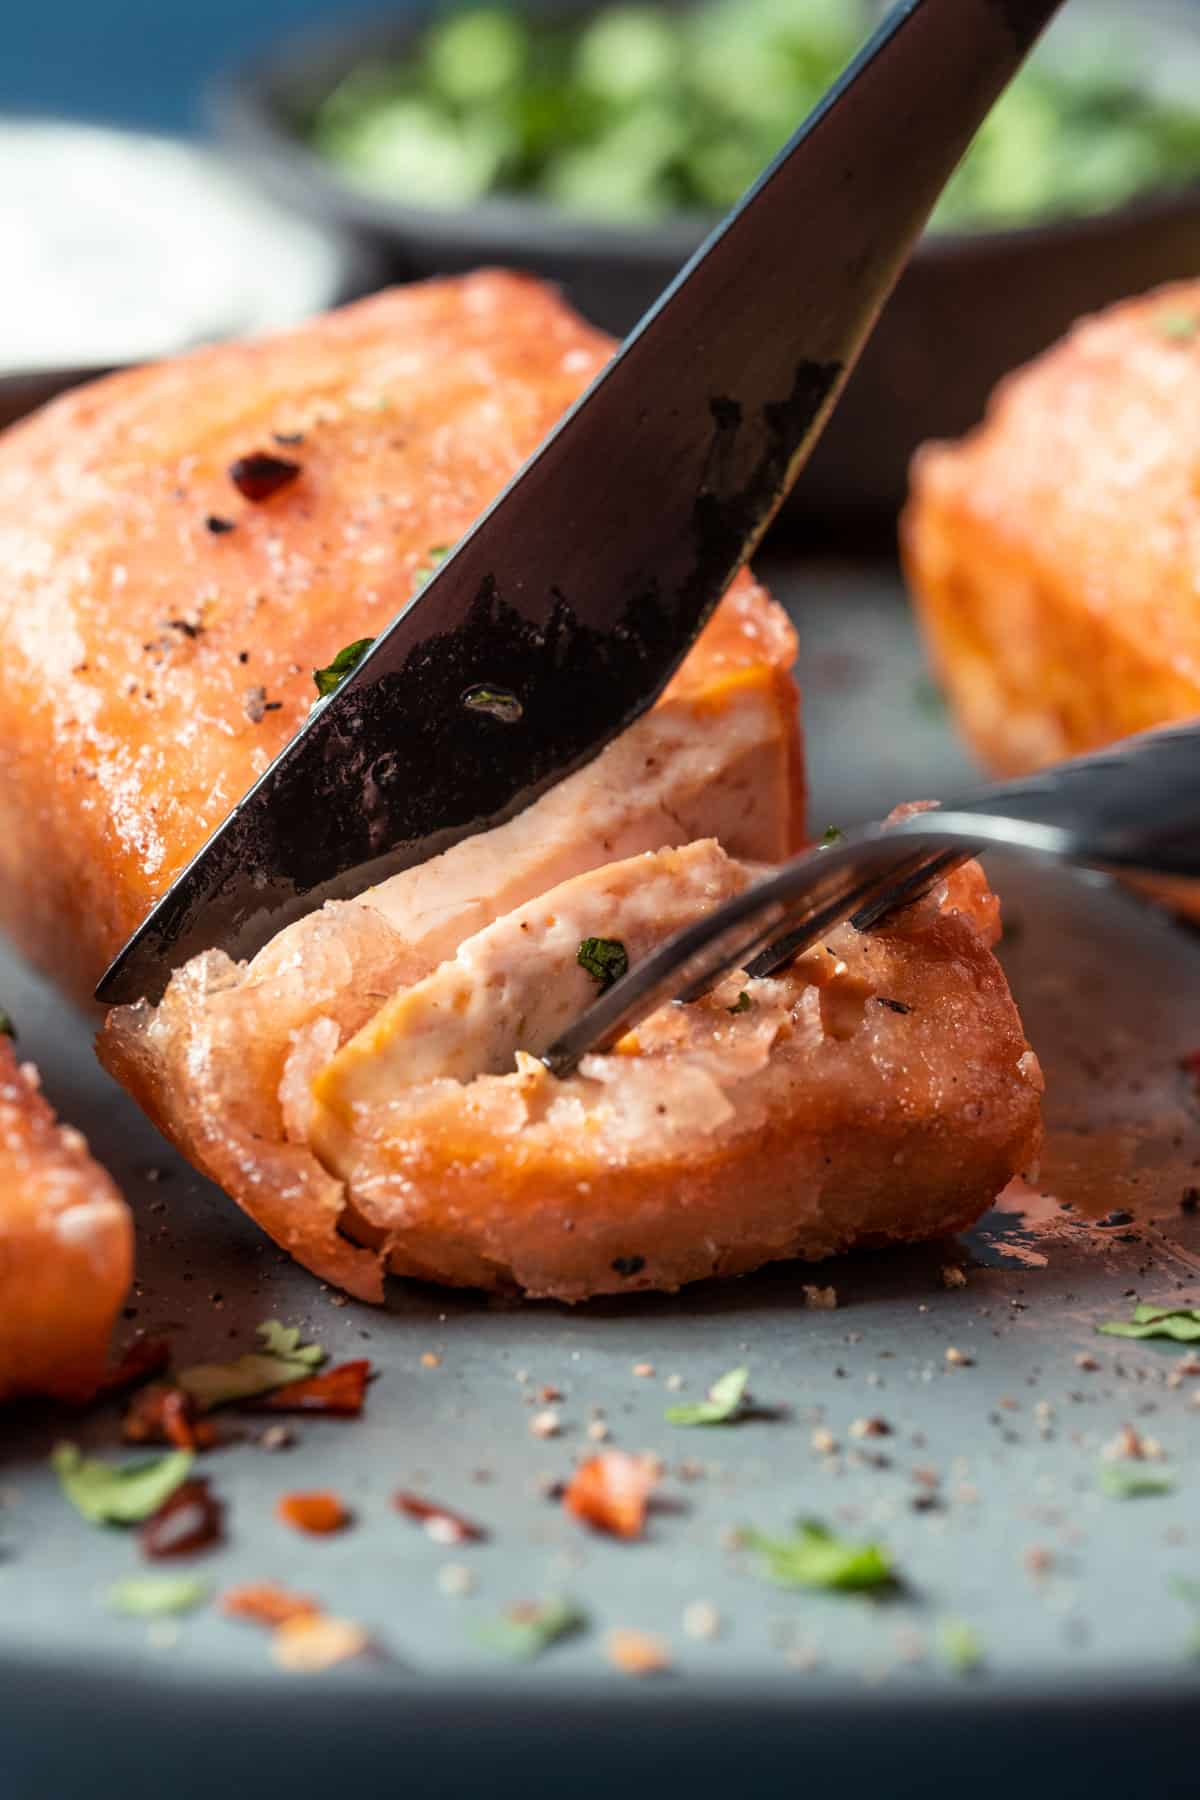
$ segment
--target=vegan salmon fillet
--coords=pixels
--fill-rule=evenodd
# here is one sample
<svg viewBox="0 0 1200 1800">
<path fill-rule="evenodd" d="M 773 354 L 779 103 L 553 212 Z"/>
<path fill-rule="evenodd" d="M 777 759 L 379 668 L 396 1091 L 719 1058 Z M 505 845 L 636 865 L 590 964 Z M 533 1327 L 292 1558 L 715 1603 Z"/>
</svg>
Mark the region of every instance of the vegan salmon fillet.
<svg viewBox="0 0 1200 1800">
<path fill-rule="evenodd" d="M 630 1286 L 664 1287 L 780 1257 L 935 1234 L 966 1223 L 1037 1153 L 1038 1072 L 990 945 L 995 907 L 974 870 L 869 939 L 843 930 L 820 959 L 737 991 L 650 1019 L 628 1043 L 558 1085 L 532 1060 L 548 1030 L 547 995 L 576 1008 L 590 993 L 574 933 L 620 939 L 634 958 L 799 845 L 804 795 L 789 623 L 749 574 L 740 575 L 656 706 L 592 761 L 505 825 L 287 928 L 246 965 L 213 948 L 176 973 L 160 1005 L 117 1008 L 101 1032 L 100 1055 L 182 1149 L 304 1264 L 364 1298 L 379 1298 L 384 1270 L 573 1299 Z M 0 636 L 18 716 L 0 731 L 0 851 L 6 923 L 34 955 L 83 989 L 304 716 L 313 694 L 311 671 L 388 621 L 601 366 L 611 347 L 533 280 L 488 272 L 389 293 L 264 343 L 222 348 L 109 381 L 59 402 L 0 445 L 0 535 L 11 595 Z M 472 1024 L 451 1047 L 425 1029 L 450 993 Z"/>
</svg>

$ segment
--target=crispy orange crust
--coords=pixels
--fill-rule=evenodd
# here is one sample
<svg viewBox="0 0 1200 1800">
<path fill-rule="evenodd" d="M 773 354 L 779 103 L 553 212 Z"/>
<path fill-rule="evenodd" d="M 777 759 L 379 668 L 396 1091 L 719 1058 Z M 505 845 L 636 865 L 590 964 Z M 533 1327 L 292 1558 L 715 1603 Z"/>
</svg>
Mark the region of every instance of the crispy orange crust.
<svg viewBox="0 0 1200 1800">
<path fill-rule="evenodd" d="M 133 1248 L 131 1218 L 113 1182 L 89 1155 L 80 1133 L 58 1125 L 30 1066 L 18 1067 L 9 1039 L 0 1036 L 0 1402 L 21 1395 L 45 1395 L 77 1402 L 91 1397 L 103 1376 L 110 1332 L 131 1280 Z"/>
<path fill-rule="evenodd" d="M 1082 322 L 1057 346 L 998 387 L 983 424 L 960 443 L 926 445 L 913 464 L 911 498 L 902 525 L 903 558 L 929 648 L 964 733 L 995 772 L 1014 775 L 1148 727 L 1200 715 L 1200 281 L 1160 290 Z"/>
<path fill-rule="evenodd" d="M 313 698 L 312 672 L 351 639 L 376 633 L 408 597 L 432 547 L 456 540 L 606 360 L 612 346 L 539 282 L 491 271 L 392 291 L 263 342 L 225 346 L 106 380 L 63 397 L 0 441 L 0 644 L 6 705 L 0 711 L 0 925 L 74 993 L 86 994 L 120 943 L 297 726 Z M 243 500 L 227 473 L 234 460 L 259 449 L 299 461 L 300 478 L 260 505 Z M 713 620 L 710 652 L 739 651 L 740 627 Z M 234 522 L 234 530 L 213 533 L 208 518 Z"/>
</svg>

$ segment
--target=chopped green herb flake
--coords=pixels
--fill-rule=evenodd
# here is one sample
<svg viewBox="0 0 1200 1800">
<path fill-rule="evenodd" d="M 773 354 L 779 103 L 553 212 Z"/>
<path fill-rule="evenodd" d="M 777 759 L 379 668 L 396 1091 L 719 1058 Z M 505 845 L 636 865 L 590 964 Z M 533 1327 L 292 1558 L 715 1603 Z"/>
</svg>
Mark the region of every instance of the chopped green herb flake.
<svg viewBox="0 0 1200 1800">
<path fill-rule="evenodd" d="M 801 1521 L 790 1538 L 774 1539 L 752 1530 L 742 1535 L 747 1546 L 762 1558 L 764 1576 L 779 1586 L 847 1591 L 885 1590 L 896 1584 L 889 1552 L 880 1544 L 855 1542 L 838 1538 L 818 1521 Z"/>
<path fill-rule="evenodd" d="M 587 1616 L 571 1599 L 552 1597 L 536 1605 L 516 1607 L 497 1619 L 481 1622 L 474 1627 L 472 1635 L 478 1644 L 511 1661 L 531 1661 L 557 1642 L 584 1629 L 587 1623 Z"/>
<path fill-rule="evenodd" d="M 974 1629 L 967 1622 L 949 1617 L 939 1624 L 936 1639 L 938 1654 L 943 1663 L 955 1674 L 966 1675 L 976 1672 L 982 1666 L 984 1659 L 982 1643 Z"/>
<path fill-rule="evenodd" d="M 198 1577 L 187 1575 L 156 1575 L 149 1574 L 129 1577 L 112 1585 L 105 1596 L 109 1611 L 135 1617 L 150 1618 L 179 1614 L 193 1610 L 206 1602 L 211 1592 L 209 1583 Z"/>
<path fill-rule="evenodd" d="M 596 937 L 587 937 L 579 944 L 576 959 L 578 964 L 599 984 L 600 992 L 605 992 L 628 971 L 629 963 L 626 948 L 619 940 Z"/>
<path fill-rule="evenodd" d="M 1200 317 L 1192 313 L 1176 310 L 1169 310 L 1155 315 L 1154 324 L 1160 335 L 1172 342 L 1183 343 L 1191 342 L 1200 330 Z"/>
<path fill-rule="evenodd" d="M 194 1458 L 189 1450 L 176 1450 L 158 1459 L 120 1466 L 85 1457 L 75 1443 L 63 1442 L 55 1447 L 50 1460 L 65 1495 L 83 1517 L 94 1523 L 134 1524 L 145 1519 L 158 1510 L 190 1473 Z"/>
<path fill-rule="evenodd" d="M 1102 1464 L 1098 1476 L 1098 1489 L 1108 1497 L 1121 1500 L 1162 1495 L 1171 1492 L 1174 1487 L 1174 1479 L 1168 1472 L 1148 1469 L 1144 1464 L 1111 1462 Z"/>
<path fill-rule="evenodd" d="M 363 637 L 348 644 L 339 651 L 331 663 L 323 668 L 313 670 L 313 679 L 320 699 L 333 693 L 344 679 L 351 674 L 371 648 L 375 640 L 371 637 Z"/>
<path fill-rule="evenodd" d="M 1162 1307 L 1140 1302 L 1135 1308 L 1132 1321 L 1109 1321 L 1097 1327 L 1099 1333 L 1129 1339 L 1165 1338 L 1180 1342 L 1200 1342 L 1200 1309 Z"/>
<path fill-rule="evenodd" d="M 698 1403 L 673 1406 L 666 1410 L 665 1417 L 668 1423 L 684 1426 L 716 1425 L 733 1421 L 740 1411 L 749 1378 L 749 1369 L 740 1366 L 724 1374 L 710 1387 L 707 1399 Z"/>
<path fill-rule="evenodd" d="M 426 585 L 449 554 L 452 545 L 438 545 L 430 548 L 426 553 L 426 561 L 415 569 L 413 579 L 414 592 Z"/>
<path fill-rule="evenodd" d="M 0 1008 L 0 1035 L 16 1038 L 16 1030 L 11 1017 L 4 1009 Z"/>
<path fill-rule="evenodd" d="M 523 715 L 523 704 L 512 691 L 484 684 L 478 684 L 465 691 L 462 700 L 463 706 L 472 711 L 484 712 L 506 724 L 518 723 Z"/>
<path fill-rule="evenodd" d="M 202 1364 L 183 1370 L 175 1379 L 203 1411 L 236 1401 L 253 1397 L 310 1375 L 325 1359 L 326 1352 L 318 1345 L 301 1343 L 299 1330 L 270 1319 L 257 1328 L 263 1343 L 263 1350 L 247 1353 L 226 1363 Z"/>
<path fill-rule="evenodd" d="M 742 1014 L 752 1009 L 753 1003 L 748 992 L 744 989 L 739 995 L 735 1004 L 727 1009 L 731 1015 Z"/>
<path fill-rule="evenodd" d="M 820 847 L 831 847 L 844 841 L 845 835 L 841 829 L 835 825 L 829 824 L 823 832 L 820 841 Z"/>
</svg>

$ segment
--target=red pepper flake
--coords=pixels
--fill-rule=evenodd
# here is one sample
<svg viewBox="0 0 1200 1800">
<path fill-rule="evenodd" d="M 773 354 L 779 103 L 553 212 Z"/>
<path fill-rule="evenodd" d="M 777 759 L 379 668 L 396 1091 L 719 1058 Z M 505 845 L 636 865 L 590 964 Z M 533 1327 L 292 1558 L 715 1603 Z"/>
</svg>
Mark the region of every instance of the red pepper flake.
<svg viewBox="0 0 1200 1800">
<path fill-rule="evenodd" d="M 138 1532 L 138 1541 L 143 1554 L 150 1559 L 164 1559 L 208 1548 L 220 1541 L 223 1509 L 219 1500 L 212 1494 L 209 1481 L 201 1477 L 192 1477 L 180 1484 L 157 1511 L 142 1524 Z"/>
<path fill-rule="evenodd" d="M 132 1402 L 124 1418 L 122 1432 L 125 1441 L 133 1443 L 166 1443 L 178 1448 L 195 1451 L 210 1448 L 219 1440 L 214 1422 L 200 1417 L 192 1396 L 180 1387 L 157 1384 L 143 1390 Z"/>
<path fill-rule="evenodd" d="M 349 1524 L 351 1515 L 335 1492 L 327 1490 L 295 1492 L 282 1496 L 276 1506 L 276 1516 L 294 1529 L 313 1535 L 331 1534 L 344 1528 Z"/>
<path fill-rule="evenodd" d="M 485 1541 L 488 1534 L 483 1528 L 448 1509 L 411 1492 L 400 1490 L 394 1496 L 393 1503 L 397 1510 L 416 1522 L 423 1524 L 428 1535 L 438 1544 L 449 1545 Z"/>
<path fill-rule="evenodd" d="M 247 1403 L 250 1410 L 321 1414 L 354 1418 L 362 1413 L 368 1380 L 372 1372 L 369 1360 L 359 1359 L 338 1365 L 321 1373 L 295 1381 L 264 1395 L 256 1397 Z"/>
<path fill-rule="evenodd" d="M 262 451 L 256 451 L 235 460 L 229 467 L 229 477 L 235 487 L 244 498 L 254 503 L 263 502 L 294 481 L 302 471 L 298 462 Z"/>
<path fill-rule="evenodd" d="M 654 1459 L 618 1450 L 608 1450 L 589 1458 L 579 1466 L 563 1494 L 563 1504 L 566 1511 L 596 1529 L 627 1538 L 639 1537 L 643 1531 L 648 1500 L 656 1484 L 657 1471 Z"/>
<path fill-rule="evenodd" d="M 116 1364 L 103 1379 L 99 1391 L 100 1396 L 112 1395 L 139 1384 L 164 1371 L 170 1361 L 170 1346 L 166 1339 L 144 1338 L 137 1340 L 124 1351 Z"/>
<path fill-rule="evenodd" d="M 294 1618 L 319 1616 L 324 1609 L 311 1597 L 292 1592 L 273 1582 L 245 1583 L 228 1590 L 220 1597 L 220 1610 L 227 1616 L 241 1618 L 275 1628 Z"/>
</svg>

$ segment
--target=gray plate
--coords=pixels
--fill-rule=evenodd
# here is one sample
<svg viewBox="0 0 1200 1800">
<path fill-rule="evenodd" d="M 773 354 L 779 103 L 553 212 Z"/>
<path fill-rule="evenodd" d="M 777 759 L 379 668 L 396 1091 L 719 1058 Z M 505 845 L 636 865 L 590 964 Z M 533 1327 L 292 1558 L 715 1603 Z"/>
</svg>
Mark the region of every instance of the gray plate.
<svg viewBox="0 0 1200 1800">
<path fill-rule="evenodd" d="M 1105 882 L 996 863 L 994 873 L 1017 931 L 1004 956 L 1049 1080 L 1045 1195 L 1010 1196 L 963 1242 L 824 1266 L 838 1310 L 805 1308 L 812 1269 L 786 1268 L 664 1299 L 523 1308 L 396 1283 L 382 1312 L 347 1303 L 283 1259 L 217 1192 L 182 1164 L 92 1062 L 86 1024 L 11 959 L 0 968 L 0 987 L 53 1099 L 120 1179 L 139 1214 L 139 1280 L 128 1328 L 172 1331 L 182 1361 L 248 1346 L 255 1321 L 274 1315 L 304 1326 L 337 1358 L 368 1354 L 380 1372 L 363 1421 L 299 1421 L 295 1448 L 272 1455 L 252 1441 L 212 1456 L 207 1469 L 228 1507 L 228 1545 L 191 1565 L 221 1586 L 267 1576 L 314 1594 L 376 1634 L 379 1659 L 297 1682 L 273 1668 L 262 1633 L 206 1610 L 163 1630 L 108 1615 L 103 1588 L 140 1565 L 130 1538 L 84 1525 L 58 1496 L 44 1459 L 59 1435 L 110 1449 L 116 1414 L 6 1417 L 0 1517 L 0 1754 L 5 1798 L 258 1792 L 267 1779 L 291 1800 L 344 1782 L 428 1794 L 611 1792 L 612 1782 L 771 1793 L 806 1777 L 857 1794 L 1009 1790 L 1083 1795 L 1095 1782 L 1170 1777 L 1200 1690 L 1200 1663 L 1187 1655 L 1196 1622 L 1169 1583 L 1199 1574 L 1200 1379 L 1174 1379 L 1182 1349 L 1095 1337 L 1094 1322 L 1127 1313 L 1133 1295 L 1200 1300 L 1200 1220 L 1178 1204 L 1200 1165 L 1198 1106 L 1177 1060 L 1200 1042 L 1200 941 Z M 890 572 L 795 564 L 773 572 L 800 623 L 816 825 L 850 821 L 903 798 L 947 791 L 970 776 L 944 721 L 919 695 L 919 657 Z M 888 1605 L 767 1588 L 725 1538 L 741 1522 L 779 1531 L 800 1513 L 888 1542 L 906 1585 Z M 535 1489 L 570 1470 L 594 1406 L 604 1407 L 615 1444 L 660 1452 L 671 1470 L 647 1540 L 631 1546 L 586 1535 Z M 497 1662 L 470 1640 L 472 1623 L 551 1590 L 570 1592 L 590 1612 L 592 1628 L 530 1667 Z M 738 1362 L 749 1363 L 756 1400 L 787 1413 L 705 1433 L 664 1424 L 672 1374 L 690 1397 Z M 1160 1440 L 1178 1484 L 1172 1495 L 1118 1503 L 1096 1491 L 1102 1446 L 1127 1422 Z M 490 1543 L 447 1552 L 391 1510 L 396 1486 L 420 1487 L 490 1527 Z M 298 1538 L 272 1519 L 282 1491 L 335 1485 L 357 1511 L 355 1528 L 328 1542 Z M 646 1629 L 670 1642 L 674 1672 L 637 1685 L 605 1662 L 604 1635 L 614 1625 Z M 985 1648 L 986 1668 L 963 1680 L 935 1655 L 940 1622 L 969 1620 Z M 562 1387 L 563 1437 L 543 1443 L 528 1432 L 540 1385 Z M 683 1609 L 700 1598 L 718 1608 L 724 1628 L 714 1643 L 685 1635 Z M 449 1599 L 437 1579 L 448 1562 L 474 1571 L 475 1592 Z M 937 1471 L 939 1505 L 918 1511 L 916 1469 Z M 843 1451 L 823 1459 L 809 1444 L 815 1423 L 827 1424 Z M 878 1415 L 892 1434 L 857 1441 L 850 1423 Z M 942 1267 L 966 1265 L 967 1287 L 947 1292 Z M 1124 1228 L 1092 1222 L 1118 1206 L 1135 1215 Z"/>
</svg>

